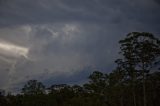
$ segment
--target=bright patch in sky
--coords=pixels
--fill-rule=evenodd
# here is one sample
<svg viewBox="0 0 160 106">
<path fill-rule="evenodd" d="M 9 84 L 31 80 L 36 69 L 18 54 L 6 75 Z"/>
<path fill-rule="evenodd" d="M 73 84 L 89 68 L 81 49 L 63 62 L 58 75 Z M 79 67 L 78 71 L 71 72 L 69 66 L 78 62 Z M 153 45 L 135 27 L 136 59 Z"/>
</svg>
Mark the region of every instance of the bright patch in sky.
<svg viewBox="0 0 160 106">
<path fill-rule="evenodd" d="M 2 41 L 1 43 L 0 41 L 0 54 L 11 57 L 16 57 L 25 56 L 23 57 L 28 58 L 28 54 L 29 50 L 28 48 L 13 44 Z"/>
</svg>

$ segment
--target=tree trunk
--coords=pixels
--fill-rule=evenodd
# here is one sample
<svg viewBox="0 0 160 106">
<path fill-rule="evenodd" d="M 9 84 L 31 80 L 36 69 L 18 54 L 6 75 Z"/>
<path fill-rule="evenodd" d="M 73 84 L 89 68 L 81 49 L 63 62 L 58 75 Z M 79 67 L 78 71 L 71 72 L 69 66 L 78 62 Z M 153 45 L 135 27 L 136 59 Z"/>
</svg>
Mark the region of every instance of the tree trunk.
<svg viewBox="0 0 160 106">
<path fill-rule="evenodd" d="M 133 81 L 132 83 L 132 93 L 134 106 L 136 106 L 136 100 L 135 89 L 135 85 Z"/>
<path fill-rule="evenodd" d="M 133 73 L 132 78 L 132 93 L 134 106 L 136 106 L 136 100 L 135 87 L 135 72 L 133 70 L 132 75 Z"/>
<path fill-rule="evenodd" d="M 135 91 L 133 94 L 134 104 L 134 106 L 136 106 L 136 100 Z"/>
<path fill-rule="evenodd" d="M 120 98 L 120 103 L 121 105 L 119 106 L 124 106 L 123 101 L 123 97 Z"/>
<path fill-rule="evenodd" d="M 146 106 L 146 92 L 145 79 L 145 74 L 143 69 L 143 106 Z"/>
</svg>

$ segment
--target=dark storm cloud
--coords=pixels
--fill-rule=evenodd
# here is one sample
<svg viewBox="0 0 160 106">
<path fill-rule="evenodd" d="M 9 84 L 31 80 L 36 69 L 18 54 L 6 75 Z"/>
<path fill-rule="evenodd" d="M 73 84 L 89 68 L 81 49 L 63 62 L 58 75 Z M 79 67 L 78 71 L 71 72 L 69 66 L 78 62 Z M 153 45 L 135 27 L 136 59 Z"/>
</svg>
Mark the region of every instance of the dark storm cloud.
<svg viewBox="0 0 160 106">
<path fill-rule="evenodd" d="M 107 0 L 91 0 L 93 1 L 87 0 L 83 1 L 75 0 L 35 0 L 34 3 L 30 0 L 2 0 L 0 8 L 0 12 L 1 16 L 0 20 L 1 26 L 19 25 L 26 24 L 40 24 L 45 23 L 62 22 L 75 21 L 91 23 L 101 23 L 101 24 L 105 22 L 108 23 L 108 22 L 113 24 L 122 23 L 125 21 L 127 22 L 132 21 L 136 21 L 148 23 L 152 23 L 156 24 L 159 18 L 160 17 L 158 13 L 160 8 L 151 0 L 143 1 L 145 0 L 134 0 L 136 1 L 128 0 L 129 1 L 125 0 L 120 1 L 114 0 L 111 1 Z M 151 6 L 148 4 L 152 3 L 153 5 Z"/>
<path fill-rule="evenodd" d="M 160 5 L 160 0 L 153 0 L 156 2 Z"/>
<path fill-rule="evenodd" d="M 13 61 L 13 65 L 9 64 L 12 68 L 7 71 L 3 64 L 7 64 L 0 61 L 1 69 L 4 71 L 1 71 L 1 75 L 3 75 L 7 78 L 2 78 L 0 85 L 4 87 L 11 87 L 16 85 L 25 81 L 33 78 L 40 79 L 46 83 L 51 81 L 56 83 L 61 82 L 70 83 L 83 82 L 84 78 L 90 72 L 98 69 L 106 72 L 110 72 L 114 67 L 114 61 L 118 56 L 118 41 L 124 37 L 128 33 L 134 31 L 144 31 L 151 32 L 156 35 L 160 34 L 159 27 L 160 29 L 160 16 L 159 12 L 160 8 L 159 4 L 159 0 L 90 0 L 24 0 L 0 0 L 0 39 L 19 45 L 26 47 L 29 51 L 28 60 L 22 58 L 15 60 L 9 60 Z M 89 68 L 86 71 L 86 67 L 91 67 Z"/>
</svg>

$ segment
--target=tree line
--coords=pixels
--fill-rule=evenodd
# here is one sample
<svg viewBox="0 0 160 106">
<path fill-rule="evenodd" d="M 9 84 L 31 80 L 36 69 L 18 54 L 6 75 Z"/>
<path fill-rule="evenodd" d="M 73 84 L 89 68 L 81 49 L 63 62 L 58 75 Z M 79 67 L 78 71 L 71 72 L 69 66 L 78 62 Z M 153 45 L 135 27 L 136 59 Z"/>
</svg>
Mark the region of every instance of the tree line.
<svg viewBox="0 0 160 106">
<path fill-rule="evenodd" d="M 36 80 L 29 80 L 24 86 L 21 90 L 21 93 L 16 95 L 4 95 L 4 92 L 0 91 L 0 106 L 159 106 L 160 102 L 159 100 L 160 96 L 160 71 L 159 73 L 160 65 L 160 40 L 150 33 L 146 32 L 131 32 L 123 39 L 119 41 L 120 47 L 120 51 L 119 53 L 121 58 L 115 60 L 116 67 L 112 72 L 108 73 L 103 73 L 99 71 L 95 71 L 88 77 L 89 81 L 82 85 L 72 85 L 62 84 L 52 85 L 49 87 L 45 87 L 43 83 Z"/>
</svg>

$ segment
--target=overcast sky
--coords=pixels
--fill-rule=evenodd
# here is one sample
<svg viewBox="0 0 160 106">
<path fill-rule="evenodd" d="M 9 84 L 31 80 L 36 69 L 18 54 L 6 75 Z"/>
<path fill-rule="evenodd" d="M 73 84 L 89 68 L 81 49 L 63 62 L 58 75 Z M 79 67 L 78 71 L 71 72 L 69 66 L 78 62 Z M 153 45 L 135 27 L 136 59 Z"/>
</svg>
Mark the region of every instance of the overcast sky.
<svg viewBox="0 0 160 106">
<path fill-rule="evenodd" d="M 160 0 L 0 0 L 0 88 L 8 90 L 18 89 L 27 81 L 31 79 L 36 79 L 43 82 L 44 84 L 48 85 L 57 83 L 78 84 L 85 82 L 88 76 L 92 71 L 97 70 L 105 72 L 110 72 L 114 67 L 114 61 L 118 56 L 119 47 L 118 42 L 119 40 L 124 38 L 127 33 L 135 31 L 144 32 L 152 32 L 155 36 L 160 37 Z"/>
</svg>

